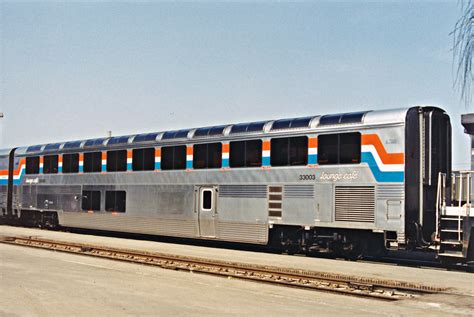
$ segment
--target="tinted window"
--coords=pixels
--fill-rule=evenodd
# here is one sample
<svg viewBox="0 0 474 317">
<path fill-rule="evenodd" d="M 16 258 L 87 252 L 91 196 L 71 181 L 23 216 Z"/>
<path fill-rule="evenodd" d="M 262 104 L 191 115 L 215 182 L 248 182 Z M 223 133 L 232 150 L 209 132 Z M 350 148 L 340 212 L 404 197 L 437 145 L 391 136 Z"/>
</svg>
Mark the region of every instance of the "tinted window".
<svg viewBox="0 0 474 317">
<path fill-rule="evenodd" d="M 79 170 L 79 154 L 75 153 L 73 154 L 64 154 L 63 157 L 63 163 L 62 172 L 65 173 L 77 173 Z"/>
<path fill-rule="evenodd" d="M 87 210 L 100 211 L 100 207 L 101 195 L 100 191 L 83 191 L 82 194 L 82 210 L 89 211 Z"/>
<path fill-rule="evenodd" d="M 220 168 L 222 161 L 222 147 L 221 143 L 210 143 L 208 144 L 204 144 L 194 145 L 193 150 L 193 169 L 216 168 Z"/>
<path fill-rule="evenodd" d="M 318 138 L 318 164 L 338 164 L 338 150 L 339 146 L 338 143 L 339 137 L 336 133 L 331 135 L 320 135 Z"/>
<path fill-rule="evenodd" d="M 161 170 L 167 170 L 186 169 L 186 146 L 173 146 L 169 147 L 161 147 Z"/>
<path fill-rule="evenodd" d="M 106 200 L 105 207 L 106 211 L 111 212 L 125 212 L 126 206 L 126 192 L 124 191 L 106 191 Z"/>
<path fill-rule="evenodd" d="M 212 209 L 212 191 L 210 190 L 203 190 L 203 194 L 202 209 L 208 210 Z"/>
<path fill-rule="evenodd" d="M 283 138 L 271 139 L 271 166 L 288 166 L 305 165 L 307 164 L 308 150 L 308 139 L 305 135 L 301 137 Z"/>
<path fill-rule="evenodd" d="M 107 171 L 109 172 L 126 171 L 127 169 L 127 151 L 125 150 L 119 150 L 115 151 L 107 151 Z"/>
<path fill-rule="evenodd" d="M 97 172 L 101 172 L 102 168 L 102 152 L 87 152 L 89 153 L 84 153 L 84 163 L 83 170 L 84 168 L 84 173 Z"/>
<path fill-rule="evenodd" d="M 47 155 L 49 156 L 44 156 L 43 167 L 43 173 L 45 174 L 49 174 L 58 173 L 58 155 Z"/>
<path fill-rule="evenodd" d="M 325 164 L 355 164 L 360 163 L 361 157 L 361 137 L 360 133 L 345 133 L 343 134 L 321 135 L 318 138 L 318 164 L 324 165 Z"/>
<path fill-rule="evenodd" d="M 262 165 L 262 140 L 250 140 L 248 141 L 244 141 L 230 142 L 230 167 L 236 168 L 237 167 L 258 167 Z"/>
<path fill-rule="evenodd" d="M 36 157 L 27 157 L 26 160 L 26 174 L 39 174 L 39 167 L 40 159 L 37 155 Z"/>
<path fill-rule="evenodd" d="M 144 149 L 135 149 L 133 150 L 133 154 L 132 169 L 135 171 L 154 170 L 155 168 L 155 148 L 146 148 Z"/>
</svg>

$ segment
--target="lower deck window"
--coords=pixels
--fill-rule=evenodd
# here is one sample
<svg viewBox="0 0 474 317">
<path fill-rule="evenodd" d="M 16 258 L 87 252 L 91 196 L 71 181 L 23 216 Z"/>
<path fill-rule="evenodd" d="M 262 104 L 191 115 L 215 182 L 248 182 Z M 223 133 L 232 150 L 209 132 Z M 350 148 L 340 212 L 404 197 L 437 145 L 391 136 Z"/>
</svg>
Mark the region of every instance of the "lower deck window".
<svg viewBox="0 0 474 317">
<path fill-rule="evenodd" d="M 106 195 L 105 210 L 109 212 L 119 212 L 124 213 L 126 210 L 126 192 L 124 191 L 106 191 Z"/>
<path fill-rule="evenodd" d="M 280 138 L 276 138 L 271 140 L 271 166 L 289 166 L 306 165 L 308 157 L 308 137 L 302 136 L 303 137 Z"/>
<path fill-rule="evenodd" d="M 46 174 L 51 174 L 58 173 L 58 155 L 46 155 L 48 156 L 44 156 L 44 160 L 43 173 Z"/>
<path fill-rule="evenodd" d="M 186 168 L 186 146 L 171 146 L 167 147 L 161 147 L 161 170 L 180 170 Z"/>
<path fill-rule="evenodd" d="M 84 153 L 84 161 L 83 165 L 84 173 L 99 172 L 101 172 L 102 168 L 102 152 L 87 152 L 89 153 Z"/>
<path fill-rule="evenodd" d="M 63 163 L 62 172 L 65 173 L 78 173 L 79 169 L 79 156 L 78 152 L 73 154 L 64 154 L 63 157 Z"/>
<path fill-rule="evenodd" d="M 26 160 L 26 174 L 39 174 L 39 171 L 40 159 L 37 155 L 36 157 L 27 157 Z"/>
<path fill-rule="evenodd" d="M 155 148 L 146 148 L 144 149 L 134 149 L 133 152 L 132 169 L 135 171 L 145 171 L 154 170 L 155 168 Z"/>
<path fill-rule="evenodd" d="M 340 134 L 320 135 L 318 138 L 318 164 L 322 165 L 337 164 L 358 164 L 361 160 L 361 134 L 357 132 L 355 133 L 346 133 Z"/>
<path fill-rule="evenodd" d="M 82 210 L 89 211 L 89 210 L 94 211 L 100 211 L 101 193 L 100 191 L 83 191 L 82 194 Z"/>
<path fill-rule="evenodd" d="M 107 171 L 110 172 L 115 172 L 126 171 L 127 169 L 127 151 L 125 150 L 119 150 L 115 151 L 108 151 L 107 154 Z"/>
<path fill-rule="evenodd" d="M 193 150 L 193 168 L 195 169 L 218 168 L 222 167 L 222 143 L 210 143 L 208 144 L 202 144 L 194 145 Z"/>
</svg>

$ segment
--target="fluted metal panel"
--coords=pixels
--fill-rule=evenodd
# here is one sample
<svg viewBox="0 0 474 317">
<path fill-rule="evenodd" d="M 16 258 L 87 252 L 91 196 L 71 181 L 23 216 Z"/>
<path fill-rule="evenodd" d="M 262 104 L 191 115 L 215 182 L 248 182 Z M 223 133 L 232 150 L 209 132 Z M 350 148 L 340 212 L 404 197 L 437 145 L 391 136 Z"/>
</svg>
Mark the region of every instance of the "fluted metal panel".
<svg viewBox="0 0 474 317">
<path fill-rule="evenodd" d="M 372 186 L 335 186 L 335 220 L 339 221 L 358 222 L 373 223 L 375 219 L 375 188 Z"/>
<path fill-rule="evenodd" d="M 225 222 L 219 222 L 217 226 L 218 230 L 218 238 L 221 240 L 239 242 L 258 243 L 262 244 L 266 244 L 268 240 L 268 226 L 265 224 L 239 223 Z"/>
<path fill-rule="evenodd" d="M 91 229 L 95 229 L 126 232 L 160 235 L 179 236 L 197 237 L 195 224 L 195 220 L 191 219 L 168 219 L 148 217 L 127 216 L 127 215 L 107 213 L 93 213 L 93 214 L 81 212 L 65 212 L 63 216 L 63 226 L 77 227 Z"/>
<path fill-rule="evenodd" d="M 238 197 L 245 198 L 267 198 L 267 185 L 220 185 L 219 188 L 219 197 L 235 197 L 240 198 Z"/>
<path fill-rule="evenodd" d="M 396 200 L 404 200 L 405 196 L 404 191 L 404 185 L 381 185 L 377 186 L 377 199 Z"/>
<path fill-rule="evenodd" d="M 314 198 L 314 185 L 285 185 L 284 188 L 284 197 L 287 198 Z"/>
</svg>

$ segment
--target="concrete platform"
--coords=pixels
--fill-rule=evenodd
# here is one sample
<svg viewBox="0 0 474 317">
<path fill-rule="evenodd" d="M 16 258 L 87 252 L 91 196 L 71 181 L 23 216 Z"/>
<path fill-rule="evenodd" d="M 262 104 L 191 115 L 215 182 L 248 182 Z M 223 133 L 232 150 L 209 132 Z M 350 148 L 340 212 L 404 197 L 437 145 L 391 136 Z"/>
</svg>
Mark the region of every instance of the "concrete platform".
<svg viewBox="0 0 474 317">
<path fill-rule="evenodd" d="M 384 302 L 332 294 L 309 291 L 183 272 L 178 272 L 133 264 L 48 251 L 0 244 L 0 316 L 61 315 L 259 315 L 281 316 L 290 314 L 315 315 L 365 316 L 369 314 L 378 316 L 395 315 L 459 315 L 472 316 L 474 311 L 474 275 L 468 273 L 401 267 L 380 264 L 339 261 L 335 260 L 299 257 L 148 241 L 135 240 L 4 226 L 0 226 L 0 235 L 21 235 L 85 243 L 99 244 L 116 247 L 196 256 L 324 271 L 386 278 L 416 282 L 453 288 L 452 293 L 426 296 L 420 299 L 397 302 Z"/>
</svg>

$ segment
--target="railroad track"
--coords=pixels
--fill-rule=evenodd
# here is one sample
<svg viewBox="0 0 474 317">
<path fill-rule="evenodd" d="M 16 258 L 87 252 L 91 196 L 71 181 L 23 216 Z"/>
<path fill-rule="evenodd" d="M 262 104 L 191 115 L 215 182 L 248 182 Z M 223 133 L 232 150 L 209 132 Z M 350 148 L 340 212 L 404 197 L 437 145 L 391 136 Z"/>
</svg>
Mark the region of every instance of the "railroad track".
<svg viewBox="0 0 474 317">
<path fill-rule="evenodd" d="M 232 278 L 236 278 L 268 283 L 314 290 L 339 293 L 349 295 L 367 297 L 383 300 L 392 300 L 409 299 L 424 295 L 443 292 L 448 289 L 419 284 L 392 280 L 370 278 L 341 274 L 260 265 L 244 263 L 231 262 L 161 253 L 154 253 L 124 249 L 112 248 L 102 246 L 41 239 L 33 237 L 8 237 L 4 236 L 0 238 L 0 243 L 51 250 L 141 264 L 156 266 L 161 268 L 208 274 Z"/>
</svg>

